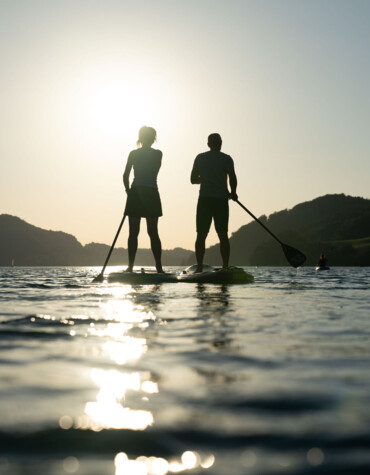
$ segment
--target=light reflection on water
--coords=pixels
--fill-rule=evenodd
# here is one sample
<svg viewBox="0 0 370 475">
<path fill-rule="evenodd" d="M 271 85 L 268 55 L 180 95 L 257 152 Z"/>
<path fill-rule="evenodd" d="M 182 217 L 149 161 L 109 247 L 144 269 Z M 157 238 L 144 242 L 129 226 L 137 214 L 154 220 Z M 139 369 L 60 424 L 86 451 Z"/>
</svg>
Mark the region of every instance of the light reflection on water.
<svg viewBox="0 0 370 475">
<path fill-rule="evenodd" d="M 101 309 L 106 316 L 106 319 L 110 321 L 114 321 L 137 324 L 147 320 L 156 319 L 151 311 L 146 311 L 142 305 L 135 305 L 127 294 L 127 287 L 122 295 L 119 295 L 119 299 L 118 299 L 110 297 L 108 301 L 100 304 Z M 117 291 L 115 290 L 115 297 Z"/>
<path fill-rule="evenodd" d="M 98 393 L 96 402 L 87 402 L 85 408 L 85 414 L 91 418 L 93 424 L 101 428 L 110 429 L 122 429 L 143 430 L 153 423 L 153 416 L 149 411 L 139 410 L 134 410 L 127 407 L 123 407 L 123 398 L 128 390 L 139 391 L 146 387 L 141 382 L 141 378 L 139 373 L 121 373 L 115 370 L 106 371 L 97 369 L 92 369 L 92 379 L 100 388 Z"/>
<path fill-rule="evenodd" d="M 150 375 L 143 375 L 137 372 L 130 373 L 111 370 L 92 369 L 91 373 L 92 381 L 100 387 L 96 401 L 87 402 L 85 406 L 85 414 L 91 419 L 91 425 L 95 430 L 108 429 L 120 429 L 143 430 L 154 423 L 153 415 L 150 411 L 133 409 L 125 406 L 125 396 L 128 391 L 144 392 L 148 394 L 158 393 L 158 385 L 149 379 Z M 122 299 L 130 293 L 130 286 L 125 286 L 120 300 L 116 299 L 119 289 L 114 291 L 115 298 L 101 305 L 108 323 L 96 325 L 90 325 L 89 333 L 93 336 L 102 338 L 105 342 L 101 344 L 103 351 L 107 353 L 112 360 L 119 365 L 124 365 L 128 362 L 138 360 L 147 350 L 146 339 L 127 335 L 128 331 L 135 327 L 146 328 L 149 320 L 155 318 L 151 312 L 145 312 L 142 306 L 135 306 L 131 300 Z"/>
<path fill-rule="evenodd" d="M 125 373 L 114 370 L 107 371 L 94 368 L 91 372 L 92 379 L 100 388 L 95 402 L 86 402 L 85 411 L 84 424 L 96 432 L 105 429 L 121 429 L 144 430 L 155 422 L 151 411 L 132 409 L 124 406 L 127 391 L 141 391 L 148 394 L 155 394 L 159 392 L 158 384 L 150 379 L 150 374 L 143 375 L 137 372 L 131 373 Z M 123 297 L 129 297 L 131 289 L 130 285 L 123 288 L 116 288 L 113 293 L 113 299 L 101 305 L 108 323 L 103 325 L 90 324 L 89 335 L 109 340 L 102 343 L 102 348 L 116 364 L 124 366 L 128 362 L 140 359 L 147 350 L 146 339 L 126 335 L 134 327 L 145 329 L 149 326 L 148 320 L 155 320 L 153 313 L 146 311 L 142 305 L 134 305 L 131 299 L 122 300 Z M 202 460 L 198 452 L 186 451 L 177 459 L 167 460 L 161 457 L 152 457 L 140 456 L 135 459 L 130 460 L 126 454 L 122 452 L 115 457 L 116 475 L 164 475 L 168 473 L 178 473 L 198 468 L 209 469 L 214 463 L 214 455 L 206 455 Z M 227 302 L 227 295 L 222 299 Z"/>
<path fill-rule="evenodd" d="M 146 344 L 146 340 L 141 338 L 125 337 L 121 342 L 117 342 L 113 341 L 104 343 L 102 346 L 103 350 L 109 353 L 110 358 L 120 365 L 123 365 L 129 361 L 137 360 L 145 353 L 147 349 Z"/>
<path fill-rule="evenodd" d="M 103 338 L 106 340 L 102 345 L 103 351 L 109 354 L 110 358 L 118 364 L 123 365 L 129 361 L 133 361 L 138 359 L 147 351 L 146 339 L 128 336 L 127 334 L 133 327 L 144 329 L 148 327 L 150 320 L 154 320 L 154 315 L 150 312 L 144 311 L 142 306 L 135 306 L 131 300 L 119 300 L 113 299 L 100 305 L 108 323 L 102 324 L 97 324 L 91 323 L 88 330 L 90 335 Z M 127 292 L 127 286 L 125 286 L 124 296 Z"/>
<path fill-rule="evenodd" d="M 196 452 L 192 451 L 186 451 L 177 459 L 172 459 L 169 461 L 163 458 L 139 456 L 134 460 L 130 460 L 126 454 L 122 452 L 116 455 L 115 460 L 116 471 L 114 475 L 165 475 L 168 473 L 180 473 L 185 471 L 203 468 L 204 469 L 209 469 L 214 465 L 215 459 L 213 455 L 209 455 L 202 457 Z"/>
</svg>

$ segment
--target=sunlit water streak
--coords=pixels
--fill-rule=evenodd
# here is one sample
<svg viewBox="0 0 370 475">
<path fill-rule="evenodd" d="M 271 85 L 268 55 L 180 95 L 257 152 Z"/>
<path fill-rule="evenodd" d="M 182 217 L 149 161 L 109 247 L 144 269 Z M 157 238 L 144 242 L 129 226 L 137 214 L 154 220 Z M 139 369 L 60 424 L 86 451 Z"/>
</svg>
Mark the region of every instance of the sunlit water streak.
<svg viewBox="0 0 370 475">
<path fill-rule="evenodd" d="M 68 473 L 99 475 L 190 473 L 234 474 L 315 473 L 368 473 L 370 469 L 370 319 L 369 268 L 333 268 L 327 272 L 316 273 L 314 269 L 268 268 L 247 269 L 255 275 L 255 284 L 234 286 L 202 285 L 181 283 L 144 286 L 91 283 L 99 268 L 19 268 L 0 268 L 0 474 L 22 475 L 35 474 L 56 475 Z"/>
</svg>

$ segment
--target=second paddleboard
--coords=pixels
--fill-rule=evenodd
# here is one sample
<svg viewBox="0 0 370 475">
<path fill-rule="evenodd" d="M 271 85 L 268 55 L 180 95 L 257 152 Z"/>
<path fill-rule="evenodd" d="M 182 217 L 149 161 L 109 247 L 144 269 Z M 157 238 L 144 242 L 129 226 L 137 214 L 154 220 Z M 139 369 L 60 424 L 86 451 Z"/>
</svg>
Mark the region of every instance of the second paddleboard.
<svg viewBox="0 0 370 475">
<path fill-rule="evenodd" d="M 254 281 L 254 277 L 243 269 L 238 267 L 231 267 L 224 269 L 220 268 L 210 269 L 204 271 L 200 273 L 196 273 L 192 270 L 186 270 L 181 274 L 178 277 L 179 282 L 198 283 L 206 283 L 229 284 L 243 284 L 250 283 Z"/>
</svg>

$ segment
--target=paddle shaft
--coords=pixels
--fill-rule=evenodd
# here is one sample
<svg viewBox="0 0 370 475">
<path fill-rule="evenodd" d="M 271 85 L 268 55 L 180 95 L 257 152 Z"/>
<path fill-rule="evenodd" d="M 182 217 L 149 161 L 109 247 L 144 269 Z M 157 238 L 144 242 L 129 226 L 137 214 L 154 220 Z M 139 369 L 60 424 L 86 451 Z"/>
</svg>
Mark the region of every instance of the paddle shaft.
<svg viewBox="0 0 370 475">
<path fill-rule="evenodd" d="M 257 223 L 261 225 L 269 234 L 283 246 L 285 246 L 284 245 L 277 236 L 272 233 L 254 214 L 250 211 L 238 200 L 232 200 L 237 202 L 253 219 L 257 221 Z M 218 184 L 217 184 L 209 180 L 206 180 L 208 183 L 213 185 L 220 189 L 225 189 Z M 227 191 L 229 190 L 227 189 L 226 189 Z"/>
<path fill-rule="evenodd" d="M 124 222 L 126 217 L 126 214 L 124 214 L 112 244 L 101 272 L 100 275 L 103 275 L 106 267 L 110 258 L 119 235 Z"/>
<path fill-rule="evenodd" d="M 282 245 L 284 245 L 277 236 L 270 231 L 257 217 L 242 204 L 239 200 L 235 200 L 258 224 L 259 224 L 276 240 Z"/>
<path fill-rule="evenodd" d="M 303 264 L 306 260 L 306 256 L 302 253 L 296 249 L 283 243 L 280 239 L 261 222 L 256 216 L 243 205 L 238 199 L 232 201 L 235 201 L 260 225 L 281 245 L 284 253 L 288 261 L 293 267 L 297 267 Z M 212 184 L 217 187 L 221 189 L 221 186 L 208 180 L 208 183 Z"/>
</svg>

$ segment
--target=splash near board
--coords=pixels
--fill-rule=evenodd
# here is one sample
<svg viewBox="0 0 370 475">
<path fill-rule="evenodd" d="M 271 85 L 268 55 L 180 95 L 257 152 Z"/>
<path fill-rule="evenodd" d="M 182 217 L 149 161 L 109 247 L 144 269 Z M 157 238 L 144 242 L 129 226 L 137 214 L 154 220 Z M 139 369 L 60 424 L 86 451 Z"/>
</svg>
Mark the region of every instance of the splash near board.
<svg viewBox="0 0 370 475">
<path fill-rule="evenodd" d="M 166 273 L 146 272 L 143 270 L 139 272 L 118 272 L 110 273 L 107 277 L 107 281 L 110 283 L 120 283 L 138 285 L 152 284 L 167 283 L 177 283 L 177 278 L 176 274 L 172 273 Z"/>
<path fill-rule="evenodd" d="M 238 267 L 229 267 L 225 269 L 219 268 L 212 268 L 209 266 L 204 266 L 203 272 L 199 273 L 195 273 L 196 265 L 186 269 L 178 276 L 178 282 L 199 283 L 233 284 L 244 284 L 254 282 L 254 277 L 243 269 Z"/>
<path fill-rule="evenodd" d="M 327 266 L 316 266 L 315 270 L 317 271 L 321 271 L 328 270 L 331 268 Z"/>
</svg>

